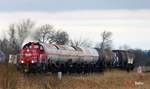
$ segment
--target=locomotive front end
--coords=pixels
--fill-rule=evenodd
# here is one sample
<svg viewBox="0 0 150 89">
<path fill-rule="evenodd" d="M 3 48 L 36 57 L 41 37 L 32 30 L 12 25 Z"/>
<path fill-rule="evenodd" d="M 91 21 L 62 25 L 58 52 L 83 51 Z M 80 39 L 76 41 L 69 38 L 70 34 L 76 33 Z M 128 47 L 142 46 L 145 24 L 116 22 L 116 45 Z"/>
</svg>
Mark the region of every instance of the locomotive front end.
<svg viewBox="0 0 150 89">
<path fill-rule="evenodd" d="M 46 59 L 47 59 L 42 46 L 38 43 L 30 43 L 32 42 L 28 43 L 25 45 L 24 46 L 22 50 L 20 50 L 20 54 L 18 58 L 18 68 L 23 72 L 29 72 L 36 71 L 40 69 L 41 65 L 46 63 Z"/>
<path fill-rule="evenodd" d="M 33 53 L 32 51 L 34 50 L 26 49 L 22 49 L 20 53 L 20 57 L 19 55 L 20 59 L 19 57 L 19 63 L 22 64 L 28 64 L 32 63 L 32 64 L 37 62 L 37 53 Z"/>
</svg>

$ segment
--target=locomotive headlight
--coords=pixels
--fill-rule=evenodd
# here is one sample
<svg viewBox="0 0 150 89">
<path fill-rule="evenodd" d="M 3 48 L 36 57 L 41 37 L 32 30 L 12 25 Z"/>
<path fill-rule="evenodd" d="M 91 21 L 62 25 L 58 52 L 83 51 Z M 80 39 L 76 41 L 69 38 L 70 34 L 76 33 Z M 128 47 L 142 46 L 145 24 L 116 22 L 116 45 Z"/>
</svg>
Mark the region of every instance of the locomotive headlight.
<svg viewBox="0 0 150 89">
<path fill-rule="evenodd" d="M 21 61 L 22 65 L 24 62 L 22 59 Z"/>
<path fill-rule="evenodd" d="M 31 63 L 35 63 L 34 59 L 33 61 L 32 59 Z"/>
</svg>

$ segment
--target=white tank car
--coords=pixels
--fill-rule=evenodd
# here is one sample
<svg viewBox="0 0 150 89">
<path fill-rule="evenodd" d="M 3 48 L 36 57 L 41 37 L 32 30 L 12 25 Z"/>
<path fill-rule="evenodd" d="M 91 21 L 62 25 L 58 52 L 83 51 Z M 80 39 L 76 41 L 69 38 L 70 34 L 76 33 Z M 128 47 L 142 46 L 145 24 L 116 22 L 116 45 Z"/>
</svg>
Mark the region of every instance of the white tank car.
<svg viewBox="0 0 150 89">
<path fill-rule="evenodd" d="M 96 49 L 88 48 L 78 47 L 74 47 L 63 45 L 55 45 L 43 43 L 39 43 L 43 46 L 44 50 L 48 56 L 49 61 L 51 61 L 56 62 L 54 61 L 65 62 L 70 61 L 74 63 L 82 62 L 91 63 L 97 63 L 95 62 L 99 59 L 99 55 Z"/>
</svg>

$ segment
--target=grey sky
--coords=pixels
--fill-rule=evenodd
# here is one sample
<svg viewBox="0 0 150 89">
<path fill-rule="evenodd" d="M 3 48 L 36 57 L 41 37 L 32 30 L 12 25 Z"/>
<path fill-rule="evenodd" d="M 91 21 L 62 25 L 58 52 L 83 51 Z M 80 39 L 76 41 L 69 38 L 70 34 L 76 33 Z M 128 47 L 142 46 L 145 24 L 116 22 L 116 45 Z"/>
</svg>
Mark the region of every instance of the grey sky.
<svg viewBox="0 0 150 89">
<path fill-rule="evenodd" d="M 0 11 L 62 11 L 79 10 L 92 10 L 109 9 L 140 9 L 149 9 L 150 7 L 150 0 L 0 0 Z"/>
<path fill-rule="evenodd" d="M 67 31 L 72 39 L 78 39 L 82 36 L 82 39 L 88 39 L 94 43 L 92 44 L 95 44 L 101 40 L 99 40 L 100 36 L 100 33 L 105 30 L 111 31 L 113 34 L 113 42 L 114 48 L 117 48 L 125 44 L 130 46 L 131 48 L 135 48 L 150 49 L 150 41 L 149 37 L 150 29 L 150 0 L 0 0 L 0 29 L 2 29 L 0 32 L 0 36 L 1 38 L 5 36 L 7 32 L 8 28 L 10 24 L 17 23 L 23 20 L 24 19 L 28 19 L 28 18 L 34 21 L 38 26 L 44 24 L 49 24 L 53 25 L 56 29 L 61 29 Z M 27 39 L 28 42 L 31 39 Z"/>
</svg>

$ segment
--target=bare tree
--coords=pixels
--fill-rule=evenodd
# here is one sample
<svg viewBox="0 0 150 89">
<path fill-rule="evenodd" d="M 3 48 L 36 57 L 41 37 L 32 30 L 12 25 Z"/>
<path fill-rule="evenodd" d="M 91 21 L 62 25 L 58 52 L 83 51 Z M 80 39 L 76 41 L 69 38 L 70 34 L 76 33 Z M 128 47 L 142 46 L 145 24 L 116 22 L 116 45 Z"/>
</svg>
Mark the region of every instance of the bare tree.
<svg viewBox="0 0 150 89">
<path fill-rule="evenodd" d="M 55 30 L 51 25 L 47 24 L 46 24 L 42 26 L 38 29 L 37 30 L 34 35 L 34 39 L 40 42 L 44 42 L 42 43 L 47 42 L 51 44 L 52 43 L 56 44 L 63 45 L 67 43 L 69 39 L 69 36 L 67 32 L 63 31 L 55 31 Z"/>
<path fill-rule="evenodd" d="M 28 20 L 23 20 L 22 22 L 15 24 L 11 24 L 9 27 L 9 32 L 8 33 L 10 46 L 13 46 L 10 48 L 13 48 L 19 50 L 21 48 L 22 44 L 26 38 L 29 34 L 29 31 L 32 30 L 32 29 L 34 25 L 34 24 L 31 20 L 27 19 Z"/>
<path fill-rule="evenodd" d="M 8 38 L 7 40 L 5 36 L 4 39 L 0 41 L 0 50 L 5 53 L 5 56 L 7 60 L 5 61 L 8 61 L 9 53 L 10 53 L 9 48 L 10 50 L 9 43 Z"/>
<path fill-rule="evenodd" d="M 104 51 L 107 50 L 111 49 L 112 45 L 112 39 L 111 41 L 112 33 L 110 32 L 105 31 L 101 33 L 102 42 L 98 44 L 99 49 L 100 47 L 101 53 L 102 55 Z"/>
<path fill-rule="evenodd" d="M 9 37 L 4 37 L 4 39 L 0 40 L 0 48 L 5 54 L 6 55 L 6 59 L 8 59 L 9 55 L 10 54 L 14 54 L 18 53 L 18 50 L 20 50 L 22 44 L 28 35 L 29 32 L 32 28 L 34 24 L 33 22 L 28 19 L 29 20 L 25 20 L 20 23 L 16 24 L 11 24 L 9 27 L 9 29 L 7 35 Z"/>
<path fill-rule="evenodd" d="M 67 44 L 69 40 L 69 36 L 67 32 L 63 31 L 57 31 L 50 41 L 49 40 L 50 43 L 55 42 L 56 44 L 63 45 Z"/>
<path fill-rule="evenodd" d="M 101 50 L 99 50 L 100 59 L 105 60 L 104 66 L 105 65 L 106 66 L 110 66 L 111 65 L 112 55 L 112 50 L 111 52 L 112 46 L 112 39 L 111 41 L 112 33 L 110 32 L 105 31 L 101 33 L 101 37 L 102 41 L 98 44 L 97 43 L 97 47 Z"/>
<path fill-rule="evenodd" d="M 18 43 L 16 38 L 16 34 L 15 25 L 13 24 L 11 25 L 10 25 L 8 34 L 9 36 L 9 50 L 11 54 L 13 54 L 17 53 L 17 50 L 19 50 L 19 46 L 20 47 Z"/>
<path fill-rule="evenodd" d="M 34 25 L 34 21 L 33 23 L 30 19 L 28 19 L 21 22 L 22 23 L 17 24 L 15 29 L 18 31 L 18 40 L 17 38 L 18 43 L 20 46 L 20 48 L 22 44 L 27 36 L 28 36 L 29 32 L 30 31 L 31 31 Z"/>
<path fill-rule="evenodd" d="M 81 46 L 84 47 L 91 47 L 92 43 L 91 45 L 92 41 L 91 43 L 90 41 L 86 39 L 84 40 L 80 38 L 79 40 L 70 40 L 70 43 L 68 43 L 72 46 L 77 47 Z"/>
<path fill-rule="evenodd" d="M 52 26 L 48 24 L 44 24 L 46 25 L 43 25 L 39 28 L 37 29 L 34 35 L 34 39 L 40 42 L 44 42 L 43 43 L 48 41 L 51 40 L 52 37 L 53 39 L 55 31 L 54 30 Z"/>
</svg>

